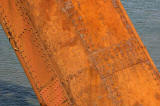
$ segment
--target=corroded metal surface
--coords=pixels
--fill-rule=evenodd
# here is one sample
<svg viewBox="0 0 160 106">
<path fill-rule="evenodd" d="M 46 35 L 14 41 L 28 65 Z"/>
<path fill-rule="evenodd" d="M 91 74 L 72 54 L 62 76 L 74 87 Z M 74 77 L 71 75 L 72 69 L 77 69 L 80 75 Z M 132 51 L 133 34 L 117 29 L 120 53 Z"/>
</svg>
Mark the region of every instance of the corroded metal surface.
<svg viewBox="0 0 160 106">
<path fill-rule="evenodd" d="M 142 106 L 140 105 L 149 106 L 156 106 L 160 105 L 160 80 L 158 71 L 151 59 L 146 49 L 140 39 L 119 0 L 6 0 L 0 0 L 0 21 L 14 49 L 39 100 L 42 106 L 68 106 L 72 105 L 77 106 Z"/>
</svg>

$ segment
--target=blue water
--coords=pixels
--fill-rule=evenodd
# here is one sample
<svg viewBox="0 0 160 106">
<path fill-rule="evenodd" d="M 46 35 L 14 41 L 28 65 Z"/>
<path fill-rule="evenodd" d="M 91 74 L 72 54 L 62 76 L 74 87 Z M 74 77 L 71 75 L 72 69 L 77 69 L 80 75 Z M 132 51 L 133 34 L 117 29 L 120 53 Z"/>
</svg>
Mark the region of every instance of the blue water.
<svg viewBox="0 0 160 106">
<path fill-rule="evenodd" d="M 23 70 L 18 60 L 6 36 L 1 27 L 0 28 L 0 106 L 39 106 L 37 99 L 29 83 L 28 79 L 27 79 Z"/>
<path fill-rule="evenodd" d="M 32 90 L 28 80 L 27 79 L 22 68 L 17 59 L 12 48 L 9 43 L 9 42 L 4 33 L 1 27 L 0 28 L 0 106 L 39 106 L 38 102 L 34 93 Z M 147 48 L 151 56 L 159 70 L 160 70 L 160 23 L 160 0 L 122 0 L 122 2 L 127 11 L 127 12 L 131 19 L 136 29 Z"/>
</svg>

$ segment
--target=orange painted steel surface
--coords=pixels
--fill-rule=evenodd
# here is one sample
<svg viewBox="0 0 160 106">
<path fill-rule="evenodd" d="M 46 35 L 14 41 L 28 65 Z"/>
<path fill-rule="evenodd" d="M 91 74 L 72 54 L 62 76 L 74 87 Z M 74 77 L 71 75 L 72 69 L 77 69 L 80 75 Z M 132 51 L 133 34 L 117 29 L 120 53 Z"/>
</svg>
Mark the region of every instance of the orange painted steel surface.
<svg viewBox="0 0 160 106">
<path fill-rule="evenodd" d="M 9 39 L 11 44 L 14 49 L 37 96 L 41 105 L 45 106 L 108 106 L 160 106 L 160 76 L 158 71 L 151 59 L 145 47 L 141 41 L 122 5 L 119 0 L 0 0 L 0 21 Z"/>
</svg>

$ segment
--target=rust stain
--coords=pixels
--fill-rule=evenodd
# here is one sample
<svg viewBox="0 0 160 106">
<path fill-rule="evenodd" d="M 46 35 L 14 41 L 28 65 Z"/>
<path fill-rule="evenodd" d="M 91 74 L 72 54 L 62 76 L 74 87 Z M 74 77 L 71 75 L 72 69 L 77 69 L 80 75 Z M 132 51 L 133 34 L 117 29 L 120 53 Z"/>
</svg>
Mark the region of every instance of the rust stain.
<svg viewBox="0 0 160 106">
<path fill-rule="evenodd" d="M 0 0 L 0 22 L 9 39 L 11 44 L 14 49 L 17 56 L 22 65 L 29 80 L 37 96 L 39 101 L 42 106 L 131 106 L 129 105 L 138 106 L 155 106 L 160 105 L 159 101 L 160 97 L 159 93 L 160 87 L 160 75 L 135 29 L 121 3 L 120 0 L 6 0 Z"/>
<path fill-rule="evenodd" d="M 157 94 L 156 92 L 155 97 L 159 102 L 160 100 L 160 94 L 158 93 Z"/>
<path fill-rule="evenodd" d="M 137 102 L 132 106 L 144 106 L 142 105 L 138 102 Z"/>
</svg>

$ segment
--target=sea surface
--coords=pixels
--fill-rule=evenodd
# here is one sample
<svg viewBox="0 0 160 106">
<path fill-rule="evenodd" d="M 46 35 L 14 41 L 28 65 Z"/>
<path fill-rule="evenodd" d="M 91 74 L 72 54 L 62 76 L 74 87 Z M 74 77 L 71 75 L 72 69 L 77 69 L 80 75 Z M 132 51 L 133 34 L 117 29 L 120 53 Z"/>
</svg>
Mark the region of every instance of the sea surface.
<svg viewBox="0 0 160 106">
<path fill-rule="evenodd" d="M 18 60 L 17 59 L 15 54 L 4 32 L 0 26 L 0 106 L 39 106 L 37 99 L 29 83 L 28 79 L 27 79 L 23 70 Z M 142 40 L 145 45 L 147 48 L 154 62 L 159 70 L 160 70 L 160 0 L 122 0 L 122 4 L 123 3 L 126 10 Z"/>
</svg>

